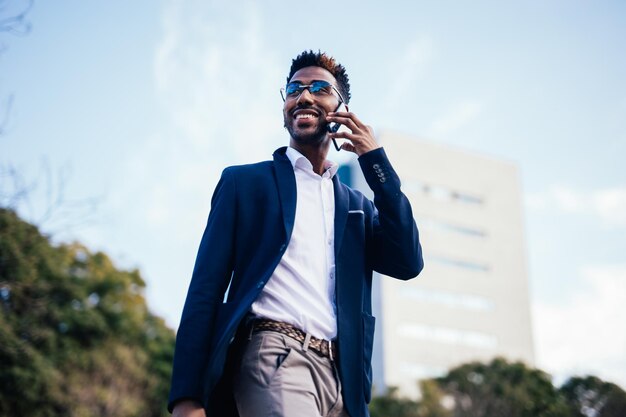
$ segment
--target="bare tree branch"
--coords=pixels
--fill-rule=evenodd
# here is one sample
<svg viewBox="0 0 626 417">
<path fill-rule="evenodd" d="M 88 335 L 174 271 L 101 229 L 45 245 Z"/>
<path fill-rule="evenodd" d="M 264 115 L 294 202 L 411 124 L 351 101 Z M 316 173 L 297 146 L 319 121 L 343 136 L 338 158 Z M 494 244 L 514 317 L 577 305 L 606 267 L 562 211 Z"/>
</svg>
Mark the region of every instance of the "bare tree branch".
<svg viewBox="0 0 626 417">
<path fill-rule="evenodd" d="M 35 187 L 35 183 L 27 183 L 24 178 L 15 167 L 11 165 L 7 165 L 6 167 L 0 165 L 0 207 L 4 207 L 16 211 L 19 205 L 25 205 L 30 206 L 29 197 Z"/>
<path fill-rule="evenodd" d="M 68 166 L 63 167 L 55 172 L 48 161 L 43 159 L 41 165 L 40 171 L 35 180 L 27 181 L 21 171 L 12 165 L 0 166 L 0 207 L 4 207 L 23 214 L 32 222 L 51 234 L 70 233 L 82 228 L 93 224 L 96 220 L 98 207 L 103 197 L 75 198 L 66 198 L 66 191 L 71 172 Z"/>
<path fill-rule="evenodd" d="M 13 105 L 14 96 L 11 93 L 2 105 L 1 104 L 0 111 L 2 112 L 0 115 L 0 137 L 6 133 L 9 122 L 9 117 L 11 109 Z"/>
<path fill-rule="evenodd" d="M 25 5 L 21 6 L 21 11 L 15 11 L 10 9 L 9 0 L 0 0 L 0 32 L 7 32 L 19 36 L 23 36 L 29 33 L 31 29 L 31 24 L 26 19 L 27 14 L 29 13 L 33 6 L 35 0 L 28 0 L 24 1 Z"/>
<path fill-rule="evenodd" d="M 34 4 L 34 0 L 24 0 L 20 2 L 5 0 L 0 0 L 0 34 L 5 33 L 17 36 L 24 36 L 30 33 L 32 27 L 29 21 L 27 21 L 27 16 Z M 10 113 L 13 103 L 13 96 L 11 93 L 4 103 L 0 104 L 0 136 L 5 135 L 9 119 Z M 9 47 L 0 39 L 0 56 Z"/>
<path fill-rule="evenodd" d="M 70 175 L 69 167 L 64 167 L 55 172 L 45 158 L 41 164 L 40 172 L 35 180 L 28 181 L 17 168 L 9 164 L 5 166 L 0 163 L 0 206 L 21 212 L 28 217 L 30 221 L 36 224 L 52 234 L 70 232 L 93 222 L 100 198 L 67 199 L 65 193 Z M 26 36 L 31 31 L 31 23 L 26 19 L 34 4 L 34 0 L 0 0 L 0 35 L 7 34 L 19 36 Z M 0 136 L 6 134 L 10 113 L 13 106 L 14 97 L 11 93 L 7 99 L 0 103 Z M 6 46 L 0 39 L 0 54 L 6 50 Z"/>
</svg>

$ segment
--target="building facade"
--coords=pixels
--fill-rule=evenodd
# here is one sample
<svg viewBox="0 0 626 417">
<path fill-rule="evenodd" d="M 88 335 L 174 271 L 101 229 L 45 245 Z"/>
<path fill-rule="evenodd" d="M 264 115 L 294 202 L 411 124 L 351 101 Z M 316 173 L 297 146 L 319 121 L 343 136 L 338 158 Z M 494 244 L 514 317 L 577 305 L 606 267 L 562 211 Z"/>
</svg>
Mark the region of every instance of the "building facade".
<svg viewBox="0 0 626 417">
<path fill-rule="evenodd" d="M 444 375 L 451 367 L 473 360 L 487 361 L 499 355 L 512 360 L 521 360 L 532 366 L 534 362 L 521 193 L 518 170 L 512 163 L 455 149 L 392 132 L 383 132 L 379 138 L 402 181 L 402 189 L 411 202 L 420 233 L 424 252 L 425 269 L 417 279 L 405 282 L 386 277 L 375 276 L 374 312 L 377 317 L 377 325 L 373 365 L 375 390 L 380 393 L 388 386 L 397 386 L 402 394 L 414 397 L 419 395 L 417 381 L 424 378 Z M 371 195 L 358 169 L 350 169 L 352 185 Z"/>
</svg>

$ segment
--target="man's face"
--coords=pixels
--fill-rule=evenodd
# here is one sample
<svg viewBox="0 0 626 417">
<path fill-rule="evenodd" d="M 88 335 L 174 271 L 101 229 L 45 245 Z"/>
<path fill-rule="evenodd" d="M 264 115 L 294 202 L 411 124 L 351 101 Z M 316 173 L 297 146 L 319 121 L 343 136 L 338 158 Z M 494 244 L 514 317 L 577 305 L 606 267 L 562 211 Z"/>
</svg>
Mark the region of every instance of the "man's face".
<svg viewBox="0 0 626 417">
<path fill-rule="evenodd" d="M 294 142 L 302 144 L 322 143 L 325 139 L 327 130 L 326 114 L 335 111 L 340 102 L 336 93 L 325 95 L 314 95 L 306 88 L 298 97 L 287 97 L 283 107 L 284 124 Z M 307 85 L 316 80 L 329 82 L 336 87 L 336 80 L 330 72 L 320 67 L 310 66 L 298 70 L 289 81 Z"/>
</svg>

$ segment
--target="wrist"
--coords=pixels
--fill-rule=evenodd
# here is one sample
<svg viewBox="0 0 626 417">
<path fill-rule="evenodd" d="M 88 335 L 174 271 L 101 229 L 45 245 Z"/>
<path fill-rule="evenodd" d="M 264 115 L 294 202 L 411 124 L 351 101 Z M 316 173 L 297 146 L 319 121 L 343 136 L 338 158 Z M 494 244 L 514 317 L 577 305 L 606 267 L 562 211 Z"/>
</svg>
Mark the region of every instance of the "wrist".
<svg viewBox="0 0 626 417">
<path fill-rule="evenodd" d="M 186 399 L 180 401 L 175 404 L 172 413 L 172 417 L 205 417 L 204 410 L 202 406 L 198 401 L 190 399 Z"/>
</svg>

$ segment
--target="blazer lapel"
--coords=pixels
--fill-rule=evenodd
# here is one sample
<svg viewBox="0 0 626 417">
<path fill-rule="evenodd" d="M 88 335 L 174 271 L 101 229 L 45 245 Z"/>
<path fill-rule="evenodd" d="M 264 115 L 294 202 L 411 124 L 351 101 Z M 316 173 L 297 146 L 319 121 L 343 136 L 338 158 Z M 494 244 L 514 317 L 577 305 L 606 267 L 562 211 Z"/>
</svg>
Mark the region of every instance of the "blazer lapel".
<svg viewBox="0 0 626 417">
<path fill-rule="evenodd" d="M 335 228 L 334 232 L 335 236 L 334 242 L 335 252 L 335 258 L 337 263 L 339 251 L 341 247 L 343 237 L 348 216 L 349 206 L 349 198 L 347 190 L 339 180 L 336 174 L 333 178 L 335 202 L 335 222 L 334 226 Z"/>
<path fill-rule="evenodd" d="M 282 147 L 275 151 L 273 155 L 274 159 L 274 166 L 277 186 L 279 191 L 280 200 L 283 216 L 283 220 L 287 238 L 289 240 L 294 227 L 297 196 L 296 182 L 292 164 L 285 153 L 287 147 Z M 347 190 L 339 180 L 336 174 L 333 179 L 335 202 L 335 230 L 334 234 L 335 238 L 335 254 L 336 260 L 342 241 L 348 216 L 349 204 L 349 198 Z"/>
<path fill-rule="evenodd" d="M 275 151 L 273 155 L 274 159 L 274 166 L 277 186 L 279 193 L 284 225 L 288 243 L 292 233 L 295 220 L 295 216 L 297 196 L 296 184 L 294 171 L 291 162 L 285 153 L 287 147 L 282 147 Z"/>
</svg>

